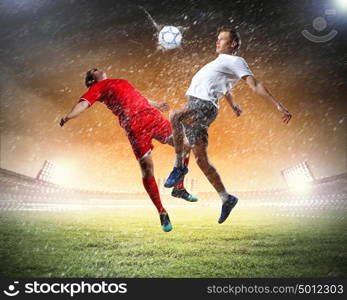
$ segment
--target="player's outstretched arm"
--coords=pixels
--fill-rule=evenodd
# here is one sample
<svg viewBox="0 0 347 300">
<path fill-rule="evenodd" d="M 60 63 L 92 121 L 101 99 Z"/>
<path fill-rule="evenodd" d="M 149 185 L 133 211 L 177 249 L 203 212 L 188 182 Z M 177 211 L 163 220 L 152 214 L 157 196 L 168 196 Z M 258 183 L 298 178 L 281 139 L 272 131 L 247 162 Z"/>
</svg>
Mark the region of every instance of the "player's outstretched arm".
<svg viewBox="0 0 347 300">
<path fill-rule="evenodd" d="M 62 126 L 68 121 L 71 119 L 76 117 L 84 111 L 89 107 L 89 103 L 86 101 L 84 100 L 80 102 L 73 106 L 72 110 L 67 115 L 62 118 L 61 117 L 60 126 Z"/>
<path fill-rule="evenodd" d="M 292 117 L 292 116 L 286 108 L 279 102 L 271 94 L 265 87 L 262 83 L 257 81 L 254 76 L 249 75 L 244 77 L 243 78 L 252 90 L 257 94 L 263 98 L 273 103 L 277 108 L 283 115 L 283 119 L 284 123 L 288 123 Z"/>
<path fill-rule="evenodd" d="M 225 96 L 226 99 L 228 103 L 231 107 L 236 115 L 236 116 L 240 116 L 242 112 L 242 110 L 240 106 L 239 105 L 234 103 L 234 97 L 231 92 L 230 90 Z"/>
</svg>

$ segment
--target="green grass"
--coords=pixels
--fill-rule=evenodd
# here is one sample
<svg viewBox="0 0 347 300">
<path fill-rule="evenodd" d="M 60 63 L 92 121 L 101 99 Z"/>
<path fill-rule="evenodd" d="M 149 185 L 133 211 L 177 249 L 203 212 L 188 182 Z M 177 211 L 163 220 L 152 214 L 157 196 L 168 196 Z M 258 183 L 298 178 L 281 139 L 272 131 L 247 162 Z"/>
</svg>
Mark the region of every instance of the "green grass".
<svg viewBox="0 0 347 300">
<path fill-rule="evenodd" d="M 0 212 L 0 241 L 1 277 L 325 277 L 330 276 L 334 277 L 347 275 L 346 232 L 346 221 L 339 221 L 332 219 L 317 219 L 278 217 L 270 217 L 258 209 L 240 208 L 234 211 L 228 221 L 221 225 L 217 224 L 219 209 L 197 206 L 188 203 L 186 208 L 170 208 L 170 215 L 174 228 L 170 233 L 162 232 L 159 223 L 159 219 L 152 207 L 143 209 L 131 208 L 122 208 L 118 210 L 105 210 L 78 212 Z"/>
</svg>

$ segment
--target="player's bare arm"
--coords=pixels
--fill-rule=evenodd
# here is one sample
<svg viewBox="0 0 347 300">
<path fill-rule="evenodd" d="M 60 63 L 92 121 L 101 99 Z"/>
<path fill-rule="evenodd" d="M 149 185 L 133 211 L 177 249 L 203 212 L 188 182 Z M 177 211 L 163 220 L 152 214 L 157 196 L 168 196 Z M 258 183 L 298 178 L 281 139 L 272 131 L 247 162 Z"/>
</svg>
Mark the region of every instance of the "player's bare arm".
<svg viewBox="0 0 347 300">
<path fill-rule="evenodd" d="M 168 103 L 166 102 L 157 102 L 150 100 L 149 101 L 150 105 L 156 109 L 157 109 L 162 112 L 165 112 L 170 110 L 170 107 Z"/>
<path fill-rule="evenodd" d="M 83 100 L 81 102 L 77 103 L 67 115 L 62 118 L 60 122 L 60 126 L 62 126 L 68 121 L 71 119 L 76 117 L 86 110 L 89 106 L 89 104 L 87 101 Z"/>
<path fill-rule="evenodd" d="M 284 123 L 288 123 L 292 117 L 292 116 L 286 108 L 278 101 L 271 94 L 265 87 L 261 82 L 257 81 L 255 77 L 250 75 L 244 77 L 243 78 L 251 89 L 258 95 L 267 100 L 273 103 L 277 108 L 283 115 L 282 119 L 283 119 Z"/>
<path fill-rule="evenodd" d="M 226 99 L 228 103 L 231 107 L 236 115 L 236 116 L 240 116 L 242 112 L 242 110 L 240 106 L 241 105 L 239 105 L 235 103 L 234 102 L 234 97 L 230 90 L 225 96 Z"/>
</svg>

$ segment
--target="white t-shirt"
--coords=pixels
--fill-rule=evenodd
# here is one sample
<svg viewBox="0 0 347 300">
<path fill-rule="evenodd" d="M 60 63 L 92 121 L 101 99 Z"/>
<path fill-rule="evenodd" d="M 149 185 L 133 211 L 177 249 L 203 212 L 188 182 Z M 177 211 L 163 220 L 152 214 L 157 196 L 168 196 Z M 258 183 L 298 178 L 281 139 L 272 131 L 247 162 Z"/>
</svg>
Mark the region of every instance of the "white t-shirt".
<svg viewBox="0 0 347 300">
<path fill-rule="evenodd" d="M 217 58 L 200 69 L 193 77 L 189 88 L 186 93 L 186 95 L 196 97 L 208 101 L 212 101 L 218 108 L 218 101 L 221 97 L 225 96 L 230 89 L 233 88 L 242 77 L 248 75 L 253 75 L 246 62 L 242 57 L 225 54 L 220 54 Z"/>
</svg>

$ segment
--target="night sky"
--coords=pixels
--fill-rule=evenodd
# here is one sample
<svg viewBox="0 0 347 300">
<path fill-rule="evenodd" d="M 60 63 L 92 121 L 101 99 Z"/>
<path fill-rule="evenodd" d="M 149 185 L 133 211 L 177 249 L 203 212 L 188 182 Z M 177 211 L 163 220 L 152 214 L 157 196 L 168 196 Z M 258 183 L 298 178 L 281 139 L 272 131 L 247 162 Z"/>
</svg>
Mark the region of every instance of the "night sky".
<svg viewBox="0 0 347 300">
<path fill-rule="evenodd" d="M 141 174 L 127 139 L 116 118 L 103 104 L 97 103 L 76 119 L 72 120 L 61 129 L 58 125 L 60 118 L 67 113 L 85 91 L 84 74 L 89 69 L 95 67 L 105 70 L 110 78 L 128 79 L 144 96 L 157 101 L 167 101 L 173 110 L 186 102 L 184 95 L 194 74 L 205 64 L 215 58 L 215 44 L 217 27 L 225 25 L 239 28 L 242 39 L 242 47 L 238 55 L 244 57 L 255 75 L 294 115 L 288 126 L 282 123 L 280 114 L 274 106 L 252 93 L 243 82 L 233 91 L 245 114 L 237 119 L 224 99 L 221 103 L 220 114 L 209 130 L 209 150 L 211 160 L 220 172 L 229 191 L 285 187 L 280 171 L 306 160 L 317 178 L 346 173 L 347 55 L 347 10 L 337 5 L 338 1 L 257 1 L 158 1 L 0 0 L 0 60 L 1 72 L 0 91 L 1 167 L 35 177 L 45 159 L 49 159 L 65 170 L 65 184 L 77 187 L 129 191 L 142 191 Z M 183 44 L 181 48 L 168 51 L 158 49 L 156 38 L 157 31 L 140 7 L 147 9 L 159 25 L 184 26 Z M 154 142 L 154 156 L 156 177 L 164 177 L 170 172 L 174 159 L 174 148 Z M 318 37 L 336 29 L 337 36 L 325 43 L 313 43 L 300 34 L 305 28 Z M 192 159 L 189 177 L 198 179 L 201 192 L 213 190 Z M 313 27 L 313 19 L 324 16 L 328 27 L 320 31 Z M 326 9 L 337 9 L 335 14 L 325 14 Z"/>
</svg>

